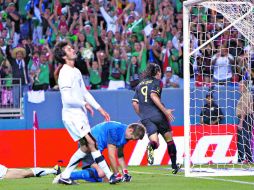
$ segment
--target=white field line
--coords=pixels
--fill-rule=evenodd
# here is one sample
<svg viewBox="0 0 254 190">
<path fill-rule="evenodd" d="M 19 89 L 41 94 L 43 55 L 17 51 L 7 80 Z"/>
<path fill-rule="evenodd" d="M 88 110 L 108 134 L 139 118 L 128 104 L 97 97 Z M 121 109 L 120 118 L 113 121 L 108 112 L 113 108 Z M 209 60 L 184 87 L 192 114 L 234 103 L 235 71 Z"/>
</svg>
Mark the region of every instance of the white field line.
<svg viewBox="0 0 254 190">
<path fill-rule="evenodd" d="M 241 184 L 253 185 L 254 187 L 254 182 L 250 182 L 237 180 L 226 179 L 220 178 L 206 177 L 202 177 L 198 176 L 200 177 L 192 177 L 195 178 L 203 179 L 208 180 L 213 180 L 218 181 L 229 182 Z M 155 175 L 170 176 L 181 177 L 185 177 L 182 175 L 178 175 L 168 174 L 164 174 L 149 172 L 144 172 L 134 171 L 130 171 L 130 173 L 144 174 L 147 175 Z"/>
<path fill-rule="evenodd" d="M 206 177 L 195 177 L 198 178 L 210 180 L 213 180 L 227 182 L 237 183 L 242 184 L 253 185 L 254 187 L 254 182 L 250 182 L 237 180 L 226 179 L 220 178 Z"/>
</svg>

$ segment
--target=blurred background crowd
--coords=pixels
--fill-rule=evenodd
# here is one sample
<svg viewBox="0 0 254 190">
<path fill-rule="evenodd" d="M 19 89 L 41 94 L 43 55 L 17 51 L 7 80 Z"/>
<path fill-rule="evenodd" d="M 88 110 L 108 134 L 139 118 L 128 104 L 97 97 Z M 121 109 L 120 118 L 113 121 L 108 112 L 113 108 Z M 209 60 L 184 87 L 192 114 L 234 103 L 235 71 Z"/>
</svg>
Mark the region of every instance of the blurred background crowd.
<svg viewBox="0 0 254 190">
<path fill-rule="evenodd" d="M 77 68 L 81 71 L 87 89 L 129 89 L 133 90 L 140 80 L 141 74 L 149 63 L 159 64 L 163 73 L 162 83 L 164 88 L 183 88 L 183 27 L 182 0 L 54 0 L 19 0 L 0 0 L 0 68 L 2 83 L 4 87 L 2 97 L 9 96 L 8 93 L 16 93 L 11 89 L 13 84 L 19 82 L 11 79 L 21 79 L 22 86 L 34 90 L 58 90 L 57 78 L 61 64 L 54 61 L 53 52 L 54 45 L 60 41 L 68 41 L 75 49 L 78 56 L 75 63 Z M 191 74 L 193 82 L 196 86 L 211 86 L 215 83 L 220 85 L 229 84 L 237 84 L 240 80 L 249 78 L 254 79 L 254 75 L 250 65 L 254 63 L 254 52 L 245 39 L 235 28 L 232 27 L 194 53 L 191 59 Z M 190 45 L 192 50 L 203 44 L 230 24 L 223 16 L 209 9 L 198 7 L 191 8 L 190 26 L 191 30 L 190 37 Z"/>
<path fill-rule="evenodd" d="M 1 78 L 5 78 L 5 84 L 11 83 L 11 78 L 21 78 L 23 86 L 27 86 L 31 89 L 36 90 L 50 90 L 57 89 L 57 76 L 59 71 L 60 63 L 55 62 L 52 53 L 55 44 L 60 41 L 67 41 L 74 47 L 77 53 L 76 67 L 81 71 L 87 89 L 134 89 L 140 78 L 140 74 L 145 70 L 148 63 L 156 63 L 160 65 L 164 75 L 163 81 L 165 87 L 177 88 L 182 86 L 183 68 L 182 48 L 183 42 L 182 31 L 183 27 L 182 8 L 182 2 L 178 0 L 58 0 L 23 0 L 19 1 L 15 0 L 2 0 L 0 4 L 0 50 Z"/>
</svg>

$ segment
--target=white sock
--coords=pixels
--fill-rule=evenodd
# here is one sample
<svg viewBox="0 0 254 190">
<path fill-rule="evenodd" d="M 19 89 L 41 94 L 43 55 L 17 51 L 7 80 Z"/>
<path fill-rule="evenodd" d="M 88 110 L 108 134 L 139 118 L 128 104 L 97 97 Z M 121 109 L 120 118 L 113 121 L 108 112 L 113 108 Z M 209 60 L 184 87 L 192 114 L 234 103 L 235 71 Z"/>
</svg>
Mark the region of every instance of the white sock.
<svg viewBox="0 0 254 190">
<path fill-rule="evenodd" d="M 79 149 L 73 154 L 73 155 L 70 160 L 68 165 L 65 169 L 61 174 L 61 177 L 67 179 L 69 179 L 72 171 L 76 168 L 79 163 L 80 160 L 86 156 L 86 153 L 85 153 Z"/>
<path fill-rule="evenodd" d="M 99 166 L 104 172 L 108 179 L 110 179 L 111 175 L 113 174 L 110 170 L 105 160 L 102 161 L 96 164 L 100 165 Z M 101 152 L 98 150 L 94 152 L 91 152 L 91 154 L 94 160 L 99 157 L 101 156 Z"/>
<path fill-rule="evenodd" d="M 34 176 L 38 177 L 47 175 L 51 174 L 55 174 L 58 172 L 54 169 L 40 168 L 31 168 L 32 172 L 33 172 Z"/>
</svg>

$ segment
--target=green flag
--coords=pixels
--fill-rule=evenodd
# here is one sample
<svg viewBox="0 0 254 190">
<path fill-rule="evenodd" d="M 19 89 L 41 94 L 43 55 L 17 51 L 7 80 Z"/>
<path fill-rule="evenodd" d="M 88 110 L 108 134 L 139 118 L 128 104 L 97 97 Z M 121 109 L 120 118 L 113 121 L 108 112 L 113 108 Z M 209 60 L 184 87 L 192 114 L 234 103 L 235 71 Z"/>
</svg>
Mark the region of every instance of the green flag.
<svg viewBox="0 0 254 190">
<path fill-rule="evenodd" d="M 133 33 L 137 34 L 138 41 L 142 41 L 143 39 L 143 34 L 142 36 L 141 31 L 145 28 L 145 24 L 143 18 L 140 19 L 131 24 L 128 29 L 130 31 Z"/>
<path fill-rule="evenodd" d="M 131 31 L 135 33 L 139 33 L 143 30 L 145 26 L 143 20 L 143 18 L 141 18 L 137 21 L 136 21 L 133 23 L 132 24 L 129 29 Z"/>
</svg>

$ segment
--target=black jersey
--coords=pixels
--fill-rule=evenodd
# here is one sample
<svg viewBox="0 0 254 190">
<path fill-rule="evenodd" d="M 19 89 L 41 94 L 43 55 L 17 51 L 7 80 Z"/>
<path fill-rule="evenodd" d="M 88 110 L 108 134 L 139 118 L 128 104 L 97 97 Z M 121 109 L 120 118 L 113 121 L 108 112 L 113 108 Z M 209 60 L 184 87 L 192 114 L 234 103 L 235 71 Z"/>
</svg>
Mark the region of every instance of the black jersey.
<svg viewBox="0 0 254 190">
<path fill-rule="evenodd" d="M 203 121 L 205 124 L 209 124 L 210 126 L 211 122 L 216 121 L 219 117 L 219 121 L 223 116 L 223 114 L 221 110 L 216 103 L 213 102 L 211 105 L 205 104 L 204 108 L 201 111 L 201 112 L 200 116 L 203 117 Z"/>
<path fill-rule="evenodd" d="M 162 85 L 161 84 L 160 80 L 153 78 L 148 78 L 139 83 L 139 84 L 136 88 L 135 94 L 132 100 L 133 101 L 135 101 L 139 103 L 139 107 L 140 115 L 141 119 L 146 119 L 151 117 L 154 116 L 163 114 L 150 97 L 151 93 L 155 93 L 161 98 Z"/>
</svg>

